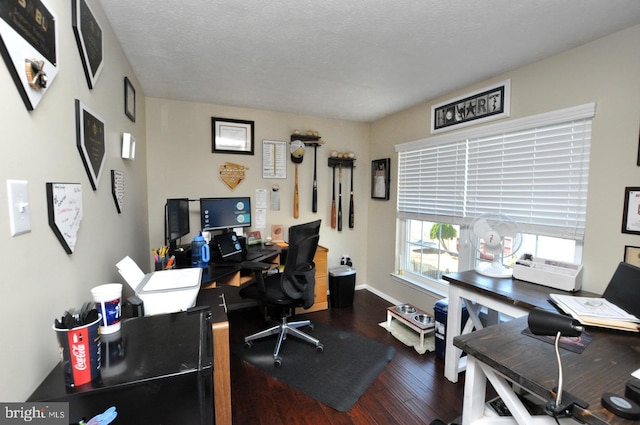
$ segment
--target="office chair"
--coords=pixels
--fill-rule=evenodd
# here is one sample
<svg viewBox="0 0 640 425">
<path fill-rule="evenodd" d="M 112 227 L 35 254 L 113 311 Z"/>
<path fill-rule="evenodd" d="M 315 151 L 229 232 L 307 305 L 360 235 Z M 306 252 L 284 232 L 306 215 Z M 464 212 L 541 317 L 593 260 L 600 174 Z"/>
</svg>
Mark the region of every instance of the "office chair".
<svg viewBox="0 0 640 425">
<path fill-rule="evenodd" d="M 277 342 L 273 353 L 274 365 L 279 368 L 282 364 L 280 352 L 283 343 L 289 335 L 293 336 L 315 345 L 317 351 L 322 353 L 324 346 L 320 341 L 297 329 L 306 326 L 313 326 L 309 320 L 289 322 L 287 318 L 292 315 L 295 307 L 310 308 L 314 303 L 315 275 L 315 264 L 313 260 L 318 244 L 319 236 L 320 220 L 317 221 L 289 227 L 289 244 L 283 273 L 265 274 L 264 266 L 251 266 L 247 261 L 247 267 L 253 267 L 256 276 L 255 281 L 242 286 L 239 294 L 244 298 L 260 299 L 267 308 L 276 308 L 280 317 L 280 322 L 272 327 L 249 336 L 245 337 L 245 345 L 249 347 L 253 345 L 252 341 L 272 335 L 278 335 Z"/>
</svg>

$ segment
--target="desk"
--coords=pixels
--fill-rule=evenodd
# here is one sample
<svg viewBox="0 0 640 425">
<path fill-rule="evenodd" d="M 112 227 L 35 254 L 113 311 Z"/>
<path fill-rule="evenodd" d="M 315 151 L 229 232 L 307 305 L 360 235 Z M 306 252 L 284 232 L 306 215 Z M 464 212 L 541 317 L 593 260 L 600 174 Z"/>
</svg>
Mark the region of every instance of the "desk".
<svg viewBox="0 0 640 425">
<path fill-rule="evenodd" d="M 526 316 L 469 334 L 456 337 L 453 343 L 468 354 L 464 394 L 462 425 L 496 423 L 497 419 L 486 417 L 484 394 L 488 379 L 514 415 L 511 422 L 498 423 L 535 424 L 555 424 L 554 419 L 548 416 L 529 416 L 508 382 L 517 383 L 521 388 L 545 402 L 552 397 L 550 391 L 557 383 L 556 357 L 553 344 L 522 334 L 527 325 Z M 640 367 L 640 340 L 636 334 L 588 328 L 595 337 L 580 355 L 561 348 L 564 376 L 564 391 L 588 403 L 588 409 L 574 408 L 573 415 L 584 423 L 599 425 L 624 425 L 638 423 L 617 417 L 602 407 L 600 397 L 604 391 L 624 396 L 624 387 L 632 372 Z M 571 419 L 564 419 L 560 423 L 579 423 Z"/>
<path fill-rule="evenodd" d="M 250 282 L 253 278 L 253 272 L 245 272 L 240 262 L 229 267 L 217 267 L 210 265 L 208 269 L 203 270 L 202 285 L 203 289 L 218 287 L 238 287 L 245 283 Z M 327 262 L 328 248 L 318 245 L 314 259 L 316 267 L 314 298 L 314 304 L 308 309 L 296 308 L 296 314 L 301 314 L 328 309 L 328 271 Z M 257 300 L 243 299 L 231 288 L 225 288 L 225 294 L 229 310 L 233 310 L 242 309 L 258 305 Z M 278 247 L 274 245 L 278 249 L 275 253 L 257 258 L 252 261 L 271 263 L 283 264 L 286 256 L 287 250 L 286 246 Z M 254 249 L 248 246 L 248 250 Z"/>
<path fill-rule="evenodd" d="M 211 288 L 222 285 L 239 286 L 253 279 L 253 272 L 244 272 L 241 262 L 230 262 L 221 267 L 216 267 L 215 264 L 210 264 L 208 268 L 203 270 L 202 283 L 202 288 Z M 268 247 L 272 249 L 270 253 L 265 254 L 250 260 L 256 262 L 275 263 L 279 263 L 279 257 L 282 251 L 277 245 Z M 247 247 L 248 252 L 266 248 L 261 245 L 252 245 Z"/>
<path fill-rule="evenodd" d="M 232 419 L 231 388 L 230 375 L 230 357 L 229 334 L 229 325 L 222 288 L 201 289 L 196 302 L 196 306 L 209 306 L 212 316 L 213 352 L 213 374 L 215 425 L 232 425 Z"/>
<path fill-rule="evenodd" d="M 479 318 L 479 309 L 484 306 L 490 309 L 489 324 L 494 324 L 498 322 L 498 313 L 502 313 L 512 318 L 526 316 L 530 310 L 536 307 L 547 309 L 552 308 L 547 300 L 550 292 L 580 296 L 597 296 L 585 291 L 567 292 L 511 278 L 494 278 L 481 275 L 472 270 L 445 275 L 443 279 L 449 281 L 449 297 L 446 336 L 445 371 L 445 377 L 452 382 L 457 382 L 459 372 L 464 371 L 466 359 L 461 358 L 462 351 L 454 346 L 453 341 L 456 336 L 472 332 L 474 328 L 478 330 L 484 327 Z M 460 328 L 463 301 L 466 306 L 469 314 L 469 319 L 461 332 Z"/>
<path fill-rule="evenodd" d="M 213 422 L 214 414 L 213 392 L 218 393 L 212 381 L 216 371 L 212 371 L 210 323 L 211 318 L 207 310 L 192 311 L 124 319 L 120 332 L 101 336 L 102 365 L 100 377 L 89 383 L 73 388 L 65 388 L 61 361 L 56 365 L 27 401 L 52 401 L 69 403 L 69 423 L 77 422 L 83 417 L 90 418 L 105 411 L 109 406 L 116 406 L 118 413 L 116 423 L 131 424 L 165 424 L 169 425 L 194 424 L 208 425 Z"/>
</svg>

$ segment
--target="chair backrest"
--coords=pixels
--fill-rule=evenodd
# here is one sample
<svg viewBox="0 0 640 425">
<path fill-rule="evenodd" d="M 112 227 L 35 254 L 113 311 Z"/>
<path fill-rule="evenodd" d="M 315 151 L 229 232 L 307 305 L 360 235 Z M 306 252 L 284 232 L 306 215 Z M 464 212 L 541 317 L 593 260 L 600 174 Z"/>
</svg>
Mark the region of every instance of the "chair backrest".
<svg viewBox="0 0 640 425">
<path fill-rule="evenodd" d="M 318 244 L 319 238 L 320 220 L 290 227 L 289 234 L 288 250 L 285 265 L 284 272 L 281 277 L 281 289 L 286 296 L 292 299 L 303 299 L 303 308 L 308 308 L 313 305 L 314 301 L 315 279 L 315 266 L 314 259 Z"/>
<path fill-rule="evenodd" d="M 624 262 L 620 262 L 609 283 L 602 296 L 604 298 L 633 315 L 640 318 L 640 268 Z"/>
</svg>

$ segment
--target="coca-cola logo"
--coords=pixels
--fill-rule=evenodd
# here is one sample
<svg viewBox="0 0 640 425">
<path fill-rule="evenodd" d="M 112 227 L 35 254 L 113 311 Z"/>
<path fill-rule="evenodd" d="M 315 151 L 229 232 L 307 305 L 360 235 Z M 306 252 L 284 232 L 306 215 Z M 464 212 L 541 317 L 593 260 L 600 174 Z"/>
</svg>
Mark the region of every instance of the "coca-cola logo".
<svg viewBox="0 0 640 425">
<path fill-rule="evenodd" d="M 72 354 L 75 359 L 74 367 L 78 370 L 84 370 L 87 368 L 86 353 L 86 349 L 84 344 L 76 345 L 74 344 L 72 347 Z"/>
</svg>

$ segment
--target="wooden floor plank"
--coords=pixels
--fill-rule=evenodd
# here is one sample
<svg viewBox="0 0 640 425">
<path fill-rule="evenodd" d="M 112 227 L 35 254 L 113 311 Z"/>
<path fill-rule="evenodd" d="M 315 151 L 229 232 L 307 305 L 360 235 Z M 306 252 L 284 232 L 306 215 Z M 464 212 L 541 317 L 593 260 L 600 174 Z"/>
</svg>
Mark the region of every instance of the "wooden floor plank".
<svg viewBox="0 0 640 425">
<path fill-rule="evenodd" d="M 309 397 L 232 355 L 231 366 L 233 421 L 234 425 L 304 425 L 308 424 L 351 425 L 389 425 L 393 424 L 412 425 L 428 424 L 435 418 L 441 419 L 448 423 L 461 416 L 464 376 L 455 385 L 444 378 L 444 362 L 433 353 L 418 354 L 412 347 L 408 347 L 398 341 L 378 324 L 386 320 L 386 308 L 392 304 L 368 291 L 356 291 L 352 307 L 330 309 L 299 316 L 392 345 L 396 348 L 396 355 L 352 408 L 347 412 L 339 412 Z M 266 327 L 263 317 L 257 310 L 229 312 L 231 344 L 241 344 L 245 336 Z"/>
</svg>

